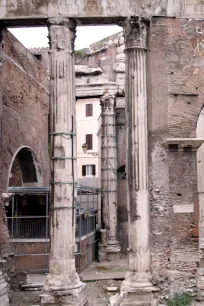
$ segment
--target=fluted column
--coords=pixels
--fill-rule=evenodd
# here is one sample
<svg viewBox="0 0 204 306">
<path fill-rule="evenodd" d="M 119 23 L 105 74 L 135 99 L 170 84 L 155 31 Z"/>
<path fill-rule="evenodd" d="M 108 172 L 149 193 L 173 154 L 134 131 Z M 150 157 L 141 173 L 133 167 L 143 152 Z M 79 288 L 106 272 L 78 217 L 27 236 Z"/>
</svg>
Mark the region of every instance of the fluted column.
<svg viewBox="0 0 204 306">
<path fill-rule="evenodd" d="M 129 262 L 127 274 L 121 288 L 122 293 L 124 292 L 129 293 L 121 305 L 140 305 L 139 302 L 142 295 L 141 291 L 142 287 L 146 291 L 152 291 L 151 275 L 150 270 L 150 247 L 149 243 L 150 227 L 149 198 L 148 180 L 149 176 L 148 170 L 149 166 L 148 161 L 148 139 L 147 116 L 147 100 L 146 77 L 146 63 L 147 43 L 148 21 L 143 18 L 136 17 L 125 20 L 124 27 L 126 62 L 126 82 L 125 91 L 126 109 L 127 161 L 127 199 L 128 211 L 129 233 Z M 152 296 L 144 294 L 146 305 L 151 305 Z M 137 294 L 140 290 L 140 298 L 131 297 L 132 294 Z M 137 304 L 133 303 L 137 300 Z"/>
<path fill-rule="evenodd" d="M 85 305 L 86 301 L 84 290 L 84 285 L 80 280 L 75 267 L 75 259 L 74 255 L 75 243 L 75 216 L 76 194 L 76 184 L 77 180 L 76 173 L 76 127 L 75 102 L 74 50 L 75 30 L 76 26 L 74 21 L 66 18 L 54 18 L 48 20 L 50 47 L 51 70 L 50 83 L 50 117 L 51 141 L 51 186 L 52 214 L 50 222 L 51 224 L 51 246 L 49 271 L 44 288 L 44 293 L 41 297 L 41 304 L 46 306 L 51 305 Z"/>
<path fill-rule="evenodd" d="M 107 255 L 108 259 L 112 259 L 119 253 L 121 249 L 117 240 L 117 154 L 116 135 L 115 102 L 115 96 L 106 94 L 100 99 L 101 109 L 102 128 L 101 141 L 101 186 L 103 194 L 103 219 L 105 227 L 107 231 Z"/>
</svg>

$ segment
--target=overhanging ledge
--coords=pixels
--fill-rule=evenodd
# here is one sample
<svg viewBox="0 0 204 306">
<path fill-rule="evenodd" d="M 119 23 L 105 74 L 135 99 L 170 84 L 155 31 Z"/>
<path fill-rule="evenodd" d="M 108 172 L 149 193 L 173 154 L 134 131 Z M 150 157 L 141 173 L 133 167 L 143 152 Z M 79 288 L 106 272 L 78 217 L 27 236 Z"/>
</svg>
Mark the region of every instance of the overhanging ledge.
<svg viewBox="0 0 204 306">
<path fill-rule="evenodd" d="M 166 139 L 167 149 L 169 151 L 197 151 L 197 149 L 201 146 L 204 141 L 204 138 L 168 138 Z"/>
</svg>

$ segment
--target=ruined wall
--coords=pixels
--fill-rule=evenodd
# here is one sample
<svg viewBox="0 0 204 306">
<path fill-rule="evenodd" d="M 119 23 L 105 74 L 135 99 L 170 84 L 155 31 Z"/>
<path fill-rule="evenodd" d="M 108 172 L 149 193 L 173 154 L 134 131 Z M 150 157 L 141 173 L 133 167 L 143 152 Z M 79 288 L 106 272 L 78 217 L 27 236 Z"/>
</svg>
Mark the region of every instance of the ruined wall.
<svg viewBox="0 0 204 306">
<path fill-rule="evenodd" d="M 153 280 L 156 285 L 163 289 L 163 294 L 173 294 L 177 292 L 187 292 L 196 294 L 196 276 L 199 263 L 198 228 L 198 201 L 197 186 L 196 153 L 192 151 L 185 152 L 176 150 L 167 151 L 166 138 L 177 138 L 196 137 L 196 124 L 203 102 L 203 75 L 204 55 L 202 46 L 204 22 L 196 20 L 161 18 L 153 18 L 151 25 L 149 41 L 148 66 L 148 113 L 149 135 L 150 180 L 151 202 L 151 248 Z M 193 212 L 189 211 L 190 206 Z"/>
<path fill-rule="evenodd" d="M 148 113 L 150 178 L 149 187 L 150 191 L 151 225 L 151 255 L 153 280 L 156 285 L 162 289 L 161 294 L 165 296 L 186 292 L 197 294 L 197 283 L 199 260 L 199 211 L 197 187 L 197 169 L 196 152 L 192 150 L 175 150 L 169 151 L 166 141 L 167 138 L 187 138 L 196 137 L 196 127 L 199 114 L 203 104 L 204 69 L 204 51 L 203 47 L 204 31 L 204 21 L 191 19 L 161 18 L 154 17 L 151 22 L 149 36 L 147 57 Z M 110 80 L 117 83 L 117 94 L 121 95 L 124 85 L 124 75 L 125 63 L 123 55 L 124 43 L 121 36 L 117 36 L 117 40 L 109 38 L 110 44 L 105 41 L 93 45 L 88 55 L 77 54 L 82 58 L 76 62 L 91 67 L 99 67 L 108 74 Z M 123 252 L 127 249 L 126 180 L 118 180 L 118 233 Z M 117 111 L 118 167 L 122 166 L 125 161 L 125 121 L 121 122 L 123 109 Z M 107 60 L 107 66 L 102 64 Z"/>
<path fill-rule="evenodd" d="M 16 39 L 9 31 L 5 30 L 4 35 L 5 46 L 4 49 L 4 61 L 2 69 L 2 74 L 0 82 L 3 88 L 2 93 L 3 106 L 2 127 L 3 138 L 2 141 L 2 158 L 3 162 L 2 169 L 3 180 L 2 184 L 3 192 L 7 191 L 8 178 L 9 174 L 9 168 L 16 153 L 23 146 L 28 146 L 35 154 L 39 163 L 43 180 L 42 185 L 49 185 L 49 167 L 48 144 L 48 76 L 46 70 L 36 58 L 22 45 Z"/>
</svg>

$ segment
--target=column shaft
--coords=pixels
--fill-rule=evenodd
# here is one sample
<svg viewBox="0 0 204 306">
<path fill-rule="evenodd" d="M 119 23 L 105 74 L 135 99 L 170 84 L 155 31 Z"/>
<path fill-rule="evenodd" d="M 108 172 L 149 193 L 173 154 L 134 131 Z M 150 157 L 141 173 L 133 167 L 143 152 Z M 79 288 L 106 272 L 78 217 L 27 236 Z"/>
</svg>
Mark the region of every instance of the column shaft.
<svg viewBox="0 0 204 306">
<path fill-rule="evenodd" d="M 59 19 L 55 18 L 49 20 L 49 32 L 51 51 L 50 102 L 50 115 L 51 141 L 51 157 L 52 193 L 51 191 L 52 201 L 51 234 L 51 245 L 49 274 L 47 278 L 44 290 L 48 292 L 55 292 L 50 304 L 46 295 L 42 297 L 41 301 L 43 305 L 51 305 L 57 303 L 60 305 L 70 305 L 71 301 L 76 303 L 72 305 L 84 305 L 84 303 L 78 303 L 78 299 L 84 299 L 76 293 L 73 289 L 83 288 L 84 284 L 79 280 L 79 276 L 76 272 L 74 252 L 75 248 L 75 219 L 76 185 L 77 180 L 76 173 L 76 127 L 75 104 L 75 92 L 74 59 L 73 50 L 75 35 L 75 22 L 69 19 Z M 60 296 L 56 292 L 63 292 Z"/>
<path fill-rule="evenodd" d="M 101 141 L 102 149 L 101 147 L 102 152 L 101 173 L 101 183 L 103 194 L 103 209 L 104 213 L 103 216 L 105 227 L 107 231 L 107 253 L 110 260 L 110 257 L 120 252 L 120 248 L 119 244 L 117 240 L 117 148 L 116 135 L 115 100 L 115 96 L 105 95 L 100 99 L 101 107 L 102 129 L 102 137 Z"/>
<path fill-rule="evenodd" d="M 125 92 L 126 106 L 127 158 L 127 196 L 129 227 L 129 270 L 124 281 L 123 286 L 133 287 L 139 284 L 143 286 L 150 285 L 151 276 L 150 271 L 149 228 L 149 202 L 148 179 L 148 141 L 147 118 L 146 72 L 146 55 L 147 23 L 144 19 L 134 18 L 136 19 L 126 20 L 124 28 L 126 43 L 126 90 Z"/>
</svg>

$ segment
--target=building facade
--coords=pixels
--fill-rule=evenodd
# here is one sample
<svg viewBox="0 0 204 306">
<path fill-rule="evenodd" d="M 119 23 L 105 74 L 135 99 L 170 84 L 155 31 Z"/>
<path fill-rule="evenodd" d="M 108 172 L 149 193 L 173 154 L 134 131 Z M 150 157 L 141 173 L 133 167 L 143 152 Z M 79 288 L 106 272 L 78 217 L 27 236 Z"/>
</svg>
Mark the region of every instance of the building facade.
<svg viewBox="0 0 204 306">
<path fill-rule="evenodd" d="M 86 182 L 87 185 L 94 184 L 96 187 L 98 183 L 99 171 L 100 173 L 98 158 L 98 138 L 97 134 L 98 130 L 98 118 L 100 115 L 101 110 L 100 109 L 99 99 L 95 98 L 89 98 L 85 99 L 76 99 L 76 111 L 77 133 L 77 157 L 78 161 L 77 166 L 77 176 L 80 181 L 83 179 L 84 183 Z M 82 147 L 85 142 L 88 146 L 86 152 L 84 152 Z"/>
</svg>

